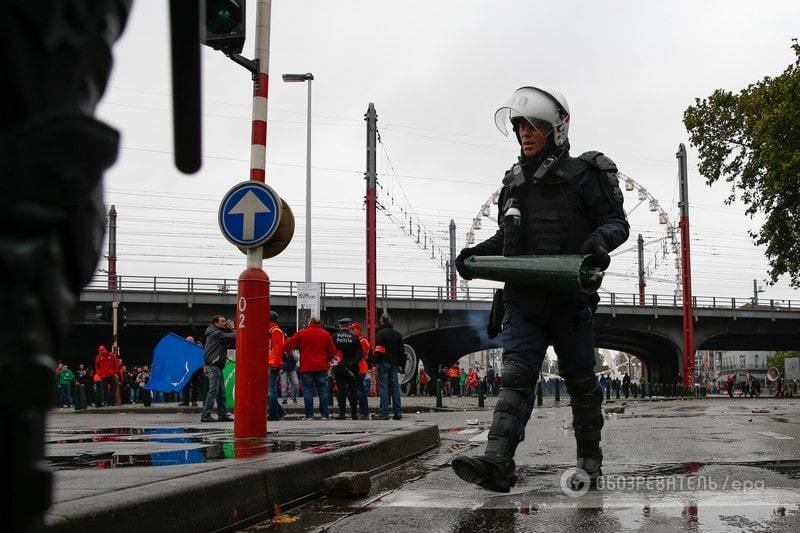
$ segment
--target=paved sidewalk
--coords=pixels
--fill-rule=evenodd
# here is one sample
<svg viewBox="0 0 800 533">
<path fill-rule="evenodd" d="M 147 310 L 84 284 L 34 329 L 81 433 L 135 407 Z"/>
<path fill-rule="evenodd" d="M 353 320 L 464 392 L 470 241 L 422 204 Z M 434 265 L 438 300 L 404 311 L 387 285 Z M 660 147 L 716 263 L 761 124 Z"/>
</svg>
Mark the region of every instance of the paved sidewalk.
<svg viewBox="0 0 800 533">
<path fill-rule="evenodd" d="M 47 516 L 48 528 L 55 531 L 210 531 L 228 528 L 254 518 L 272 516 L 275 505 L 283 505 L 320 493 L 323 479 L 344 471 L 377 472 L 397 465 L 439 445 L 439 435 L 437 425 L 417 421 L 417 417 L 408 417 L 401 421 L 285 421 L 269 423 L 269 439 L 238 442 L 233 439 L 233 423 L 200 423 L 193 413 L 138 413 L 81 415 L 55 414 L 49 417 L 46 448 L 47 461 L 54 470 L 53 504 Z"/>
</svg>

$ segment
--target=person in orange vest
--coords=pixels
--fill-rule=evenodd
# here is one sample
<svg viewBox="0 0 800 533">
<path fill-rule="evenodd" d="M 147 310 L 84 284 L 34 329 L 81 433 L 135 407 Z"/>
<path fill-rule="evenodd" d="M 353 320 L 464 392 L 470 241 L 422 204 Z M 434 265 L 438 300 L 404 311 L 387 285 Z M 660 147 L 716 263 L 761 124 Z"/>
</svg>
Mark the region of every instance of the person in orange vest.
<svg viewBox="0 0 800 533">
<path fill-rule="evenodd" d="M 361 323 L 353 322 L 350 327 L 351 332 L 358 338 L 362 349 L 362 356 L 358 363 L 358 388 L 359 420 L 369 420 L 368 392 L 367 377 L 369 370 L 369 363 L 371 351 L 371 347 L 369 341 L 364 337 Z"/>
<path fill-rule="evenodd" d="M 419 369 L 418 379 L 419 381 L 419 387 L 420 395 L 422 396 L 426 395 L 430 395 L 428 389 L 429 378 L 424 368 L 424 367 Z"/>
<path fill-rule="evenodd" d="M 450 394 L 451 396 L 455 395 L 461 397 L 460 382 L 461 373 L 458 361 L 448 369 L 448 377 L 451 385 Z"/>
<path fill-rule="evenodd" d="M 285 411 L 281 406 L 278 400 L 278 384 L 280 380 L 280 373 L 283 366 L 283 359 L 285 340 L 285 335 L 278 323 L 278 314 L 274 311 L 270 311 L 269 344 L 268 356 L 269 378 L 268 400 L 269 410 L 268 420 L 275 421 L 282 419 L 285 415 Z"/>
</svg>

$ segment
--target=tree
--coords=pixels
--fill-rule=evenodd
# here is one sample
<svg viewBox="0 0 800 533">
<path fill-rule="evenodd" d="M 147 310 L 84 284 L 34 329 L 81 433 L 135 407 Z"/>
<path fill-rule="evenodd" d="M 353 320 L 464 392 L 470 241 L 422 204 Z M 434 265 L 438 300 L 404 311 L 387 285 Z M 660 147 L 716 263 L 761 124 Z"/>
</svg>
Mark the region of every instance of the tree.
<svg viewBox="0 0 800 533">
<path fill-rule="evenodd" d="M 792 48 L 796 55 L 796 61 L 777 77 L 766 77 L 735 94 L 719 88 L 709 98 L 699 99 L 684 112 L 684 124 L 690 135 L 690 144 L 698 149 L 700 159 L 699 170 L 709 186 L 721 179 L 731 184 L 731 192 L 725 204 L 733 203 L 738 193 L 741 201 L 747 205 L 746 213 L 752 218 L 756 214 L 763 214 L 767 218 L 760 230 L 749 232 L 755 244 L 765 246 L 771 283 L 775 283 L 780 275 L 789 274 L 792 287 L 800 289 L 800 45 L 794 38 Z"/>
<path fill-rule="evenodd" d="M 768 357 L 767 362 L 768 368 L 775 367 L 780 371 L 778 372 L 783 372 L 785 367 L 784 360 L 790 358 L 800 357 L 800 352 L 796 351 L 778 351 Z"/>
</svg>

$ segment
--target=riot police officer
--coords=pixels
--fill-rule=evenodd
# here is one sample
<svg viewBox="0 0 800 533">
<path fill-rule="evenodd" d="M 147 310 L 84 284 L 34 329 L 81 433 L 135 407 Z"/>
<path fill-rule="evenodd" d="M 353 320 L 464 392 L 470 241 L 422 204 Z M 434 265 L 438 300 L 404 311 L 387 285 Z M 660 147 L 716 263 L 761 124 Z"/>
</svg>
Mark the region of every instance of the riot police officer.
<svg viewBox="0 0 800 533">
<path fill-rule="evenodd" d="M 609 252 L 627 240 L 629 232 L 615 163 L 599 152 L 587 152 L 578 157 L 570 157 L 568 136 L 570 113 L 566 99 L 556 91 L 531 86 L 519 88 L 495 114 L 496 125 L 505 135 L 509 122 L 521 147 L 520 158 L 505 175 L 499 199 L 499 229 L 492 237 L 474 247 L 463 249 L 455 261 L 462 278 L 469 279 L 464 262 L 469 256 L 589 254 L 594 267 L 605 270 L 610 263 Z M 577 468 L 583 469 L 593 483 L 601 473 L 602 455 L 600 440 L 603 421 L 601 406 L 603 395 L 593 371 L 595 362 L 592 317 L 600 298 L 595 294 L 564 294 L 508 282 L 504 286 L 502 344 L 504 349 L 500 396 L 495 408 L 485 453 L 478 456 L 459 455 L 451 462 L 455 473 L 464 480 L 493 491 L 508 492 L 516 481 L 514 455 L 531 414 L 534 397 L 533 391 L 548 346 L 553 345 L 559 359 L 559 369 L 570 395 L 577 452 Z"/>
</svg>

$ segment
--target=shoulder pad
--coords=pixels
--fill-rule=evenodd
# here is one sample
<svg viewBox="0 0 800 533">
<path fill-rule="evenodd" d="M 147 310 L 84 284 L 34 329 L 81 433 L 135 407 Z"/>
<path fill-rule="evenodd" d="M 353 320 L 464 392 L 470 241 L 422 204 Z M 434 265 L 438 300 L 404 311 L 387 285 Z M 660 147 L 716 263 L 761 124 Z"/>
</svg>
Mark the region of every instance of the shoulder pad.
<svg viewBox="0 0 800 533">
<path fill-rule="evenodd" d="M 560 178 L 567 178 L 567 179 L 575 177 L 579 175 L 587 169 L 587 163 L 579 158 L 567 157 L 561 159 L 558 163 L 555 169 L 551 171 L 551 174 Z"/>
<path fill-rule="evenodd" d="M 613 172 L 617 172 L 618 169 L 615 163 L 601 152 L 597 151 L 589 151 L 580 155 L 579 158 L 589 164 L 601 170 Z"/>
<path fill-rule="evenodd" d="M 512 188 L 517 187 L 521 185 L 525 182 L 525 178 L 521 164 L 516 163 L 506 172 L 502 182 L 505 187 Z"/>
</svg>

